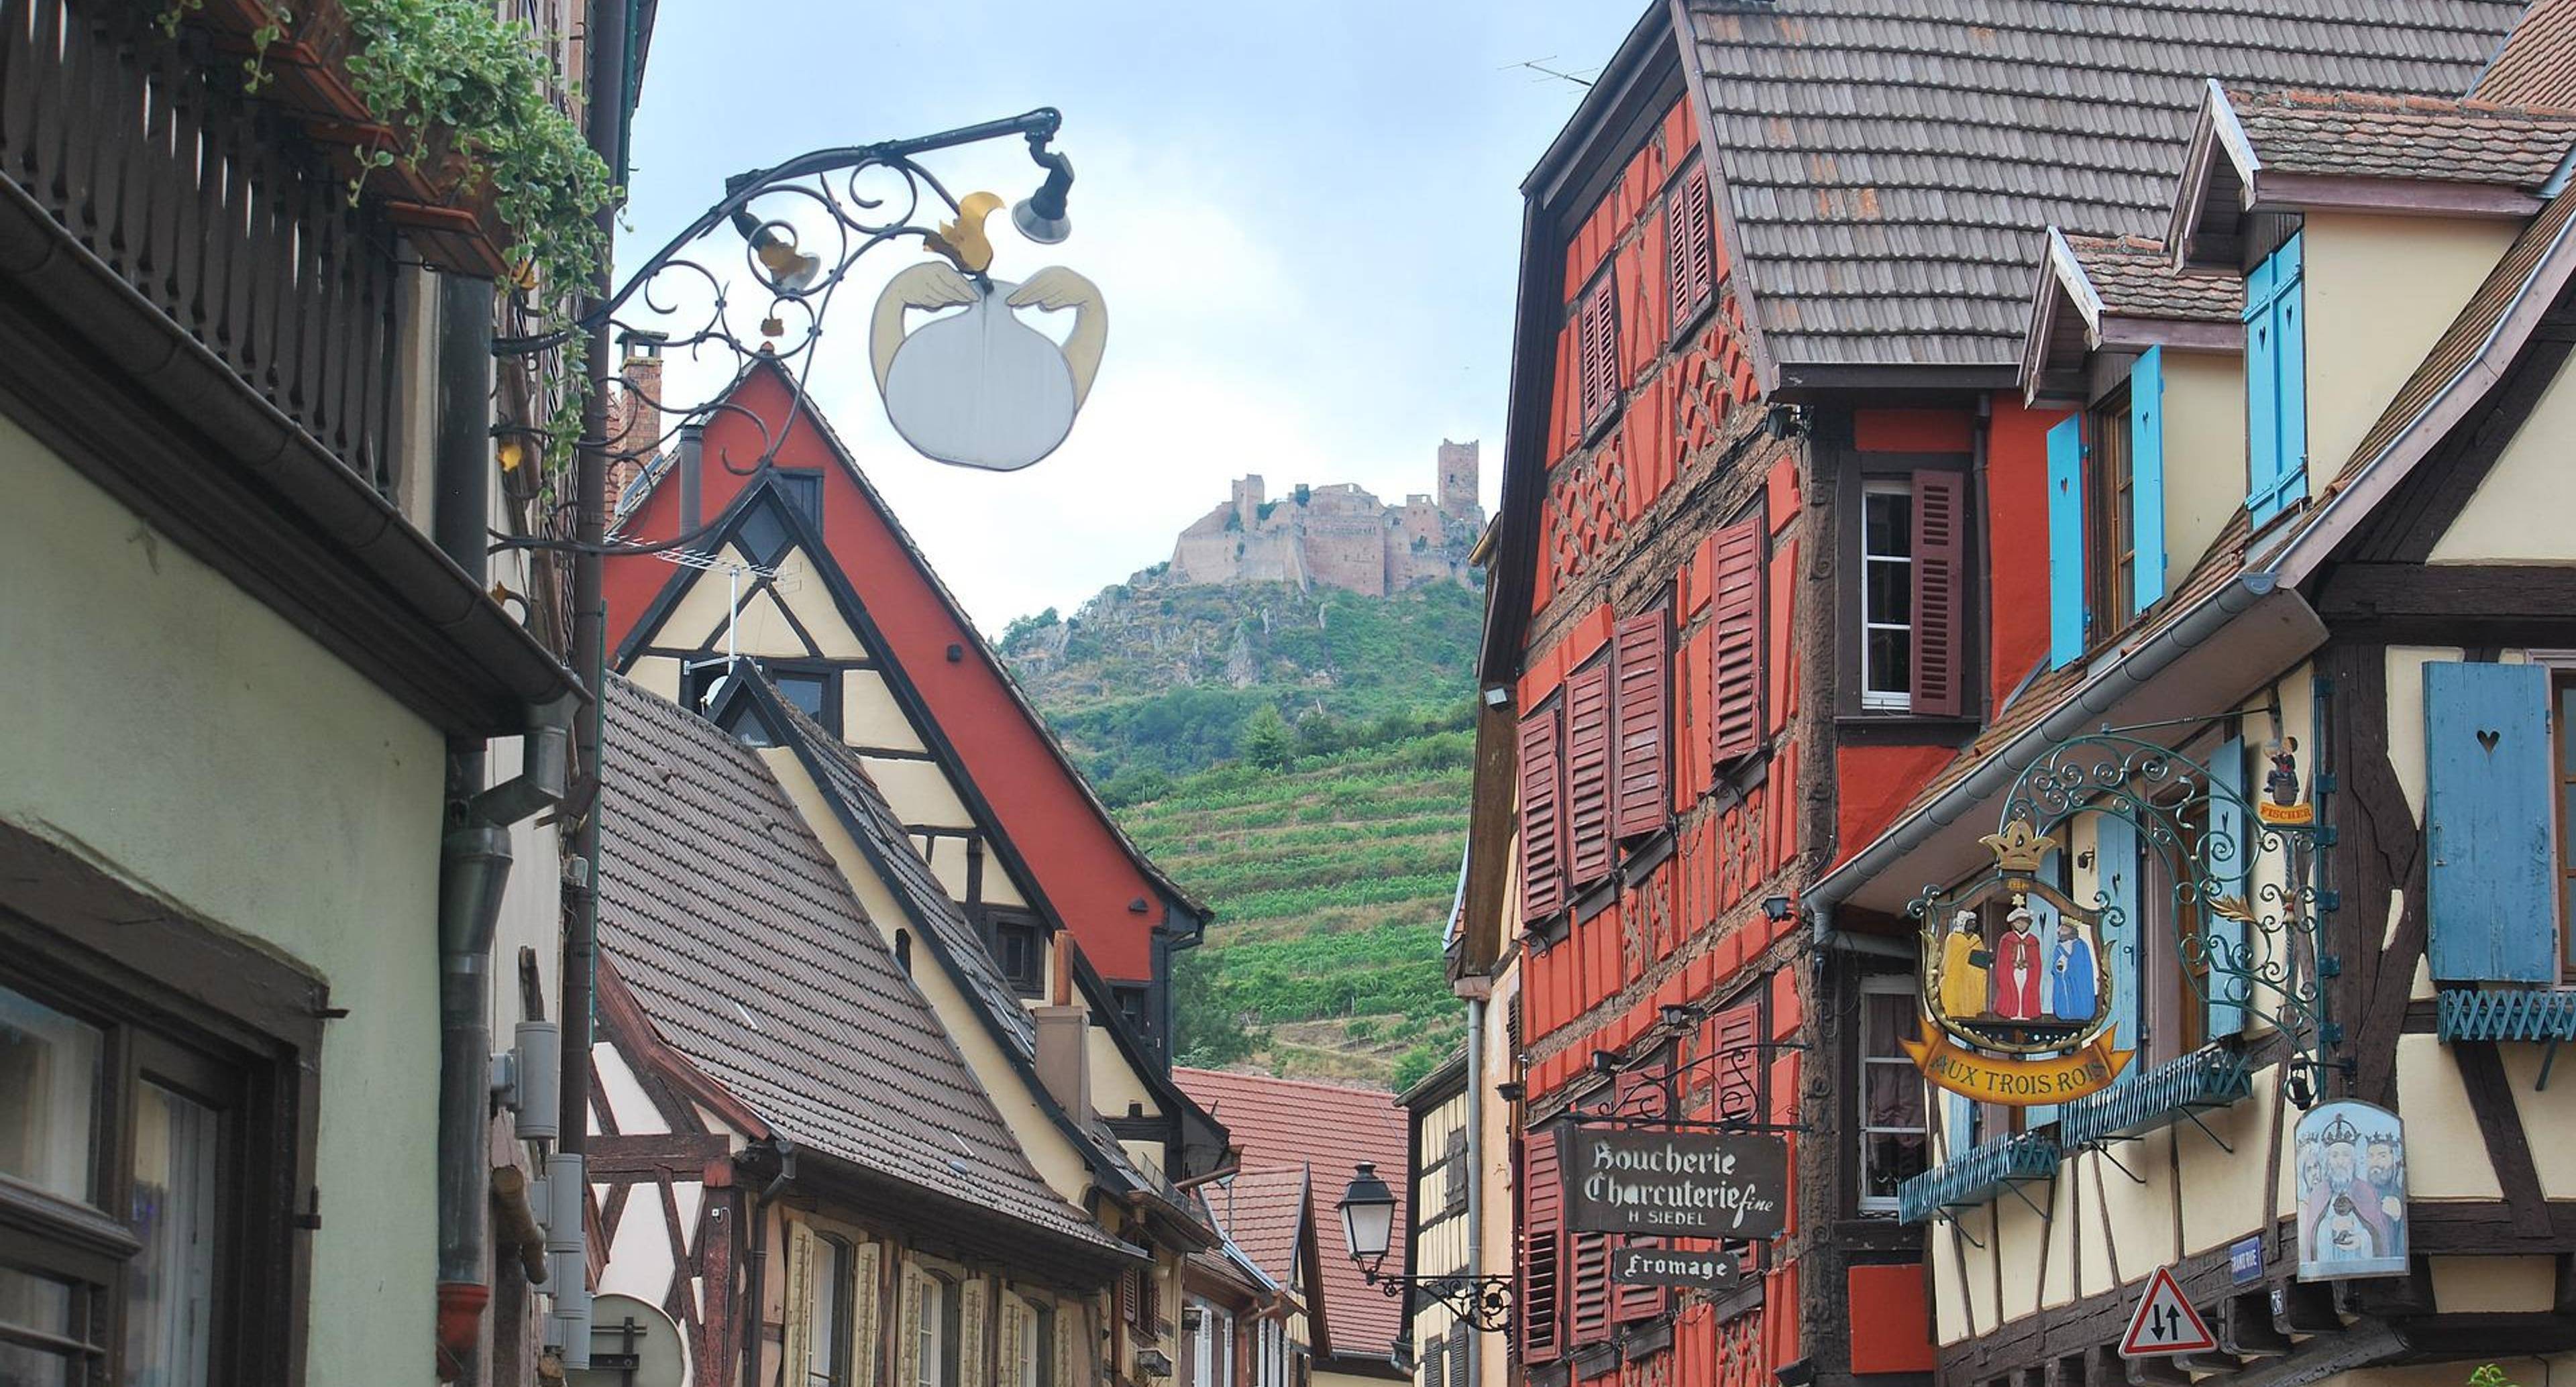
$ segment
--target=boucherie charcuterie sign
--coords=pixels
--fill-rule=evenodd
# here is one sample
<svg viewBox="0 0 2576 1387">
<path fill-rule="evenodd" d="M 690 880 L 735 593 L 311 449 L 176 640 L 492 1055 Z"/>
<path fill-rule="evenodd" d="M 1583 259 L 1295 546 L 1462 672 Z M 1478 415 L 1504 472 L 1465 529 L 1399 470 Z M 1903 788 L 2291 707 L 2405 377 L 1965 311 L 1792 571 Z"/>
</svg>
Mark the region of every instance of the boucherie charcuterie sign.
<svg viewBox="0 0 2576 1387">
<path fill-rule="evenodd" d="M 1770 1136 L 1574 1129 L 1567 1136 L 1563 1169 L 1569 1227 L 1576 1231 L 1741 1239 L 1770 1239 L 1783 1229 L 1787 1204 L 1787 1159 L 1785 1142 Z"/>
</svg>

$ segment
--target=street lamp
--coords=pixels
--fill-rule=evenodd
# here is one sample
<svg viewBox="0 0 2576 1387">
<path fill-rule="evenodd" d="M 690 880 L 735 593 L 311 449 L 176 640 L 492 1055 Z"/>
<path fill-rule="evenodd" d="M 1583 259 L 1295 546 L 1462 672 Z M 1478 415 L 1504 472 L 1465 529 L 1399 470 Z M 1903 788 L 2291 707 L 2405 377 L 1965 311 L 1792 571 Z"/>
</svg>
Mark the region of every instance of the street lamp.
<svg viewBox="0 0 2576 1387">
<path fill-rule="evenodd" d="M 1458 1320 L 1479 1332 L 1500 1332 L 1510 1327 L 1510 1277 L 1435 1276 L 1428 1277 L 1384 1276 L 1379 1269 L 1391 1243 L 1397 1201 L 1391 1189 L 1376 1173 L 1373 1162 L 1359 1162 L 1338 1206 L 1348 1253 L 1367 1283 L 1391 1298 L 1417 1291 L 1449 1309 Z"/>
</svg>

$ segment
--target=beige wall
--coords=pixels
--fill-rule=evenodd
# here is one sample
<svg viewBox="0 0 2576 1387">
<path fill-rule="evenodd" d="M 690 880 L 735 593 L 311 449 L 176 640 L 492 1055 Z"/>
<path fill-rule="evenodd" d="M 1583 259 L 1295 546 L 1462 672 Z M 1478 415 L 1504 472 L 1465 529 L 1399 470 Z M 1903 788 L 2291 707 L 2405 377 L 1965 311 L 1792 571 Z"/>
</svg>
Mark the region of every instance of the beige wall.
<svg viewBox="0 0 2576 1387">
<path fill-rule="evenodd" d="M 2434 563 L 2564 563 L 2576 559 L 2576 538 L 2567 522 L 2576 512 L 2576 466 L 2570 466 L 2570 442 L 2576 440 L 2576 373 L 2561 371 L 2544 393 L 2523 427 L 2509 444 L 2451 527 L 2435 544 L 2430 557 Z"/>
<path fill-rule="evenodd" d="M 2165 350 L 2165 479 L 2166 583 L 2168 592 L 2179 586 L 2228 521 L 2243 507 L 2247 487 L 2245 395 L 2242 355 L 2235 353 L 2190 353 Z"/>
<path fill-rule="evenodd" d="M 2319 495 L 2339 473 L 2352 451 L 2494 265 L 2522 224 L 2516 221 L 2379 216 L 2316 212 L 2304 218 L 2304 263 L 2310 493 Z"/>
<path fill-rule="evenodd" d="M 77 475 L 11 422 L 0 423 L 0 649 L 9 652 L 12 730 L 0 740 L 0 819 L 55 843 L 215 929 L 249 939 L 326 980 L 345 1017 L 330 1021 L 320 1056 L 319 1169 L 321 1226 L 307 1236 L 312 1251 L 308 1375 L 314 1383 L 372 1381 L 427 1365 L 434 1293 L 433 1161 L 438 1037 L 434 915 L 444 752 L 440 735 L 304 635 Z"/>
</svg>

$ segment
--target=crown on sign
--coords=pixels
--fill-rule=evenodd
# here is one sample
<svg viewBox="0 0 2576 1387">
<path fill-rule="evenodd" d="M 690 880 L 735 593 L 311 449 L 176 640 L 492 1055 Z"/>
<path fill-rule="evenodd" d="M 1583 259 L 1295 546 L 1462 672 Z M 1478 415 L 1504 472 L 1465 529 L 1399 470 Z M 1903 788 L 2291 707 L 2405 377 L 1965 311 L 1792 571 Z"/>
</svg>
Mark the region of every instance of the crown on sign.
<svg viewBox="0 0 2576 1387">
<path fill-rule="evenodd" d="M 2362 1138 L 2359 1129 L 2343 1115 L 2338 1114 L 2321 1134 L 2325 1145 L 2358 1144 Z"/>
<path fill-rule="evenodd" d="M 1999 832 L 1984 836 L 1979 841 L 1993 853 L 1999 869 L 2008 874 L 2034 874 L 2039 870 L 2047 853 L 2059 847 L 2052 837 L 2036 832 L 2027 820 L 2014 819 L 2007 822 Z"/>
</svg>

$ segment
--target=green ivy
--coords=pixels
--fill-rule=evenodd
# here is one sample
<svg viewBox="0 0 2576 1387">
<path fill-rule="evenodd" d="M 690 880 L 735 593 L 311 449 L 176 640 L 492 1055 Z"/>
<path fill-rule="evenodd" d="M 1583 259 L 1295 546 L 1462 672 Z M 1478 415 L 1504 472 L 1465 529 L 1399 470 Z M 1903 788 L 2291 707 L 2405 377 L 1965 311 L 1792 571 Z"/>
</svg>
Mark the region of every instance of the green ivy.
<svg viewBox="0 0 2576 1387">
<path fill-rule="evenodd" d="M 462 193 L 492 186 L 496 211 L 515 236 L 515 251 L 543 309 L 542 331 L 569 327 L 572 308 L 606 262 L 608 237 L 597 216 L 620 196 L 609 171 L 572 120 L 546 96 L 557 75 L 527 24 L 499 19 L 485 0 L 342 0 L 357 40 L 349 65 L 352 84 L 375 118 L 409 140 L 404 151 L 375 150 L 373 168 L 407 159 L 426 172 L 440 132 L 466 161 Z M 559 358 L 561 402 L 548 428 L 548 462 L 560 464 L 578 438 L 587 389 L 585 341 L 576 333 Z"/>
</svg>

